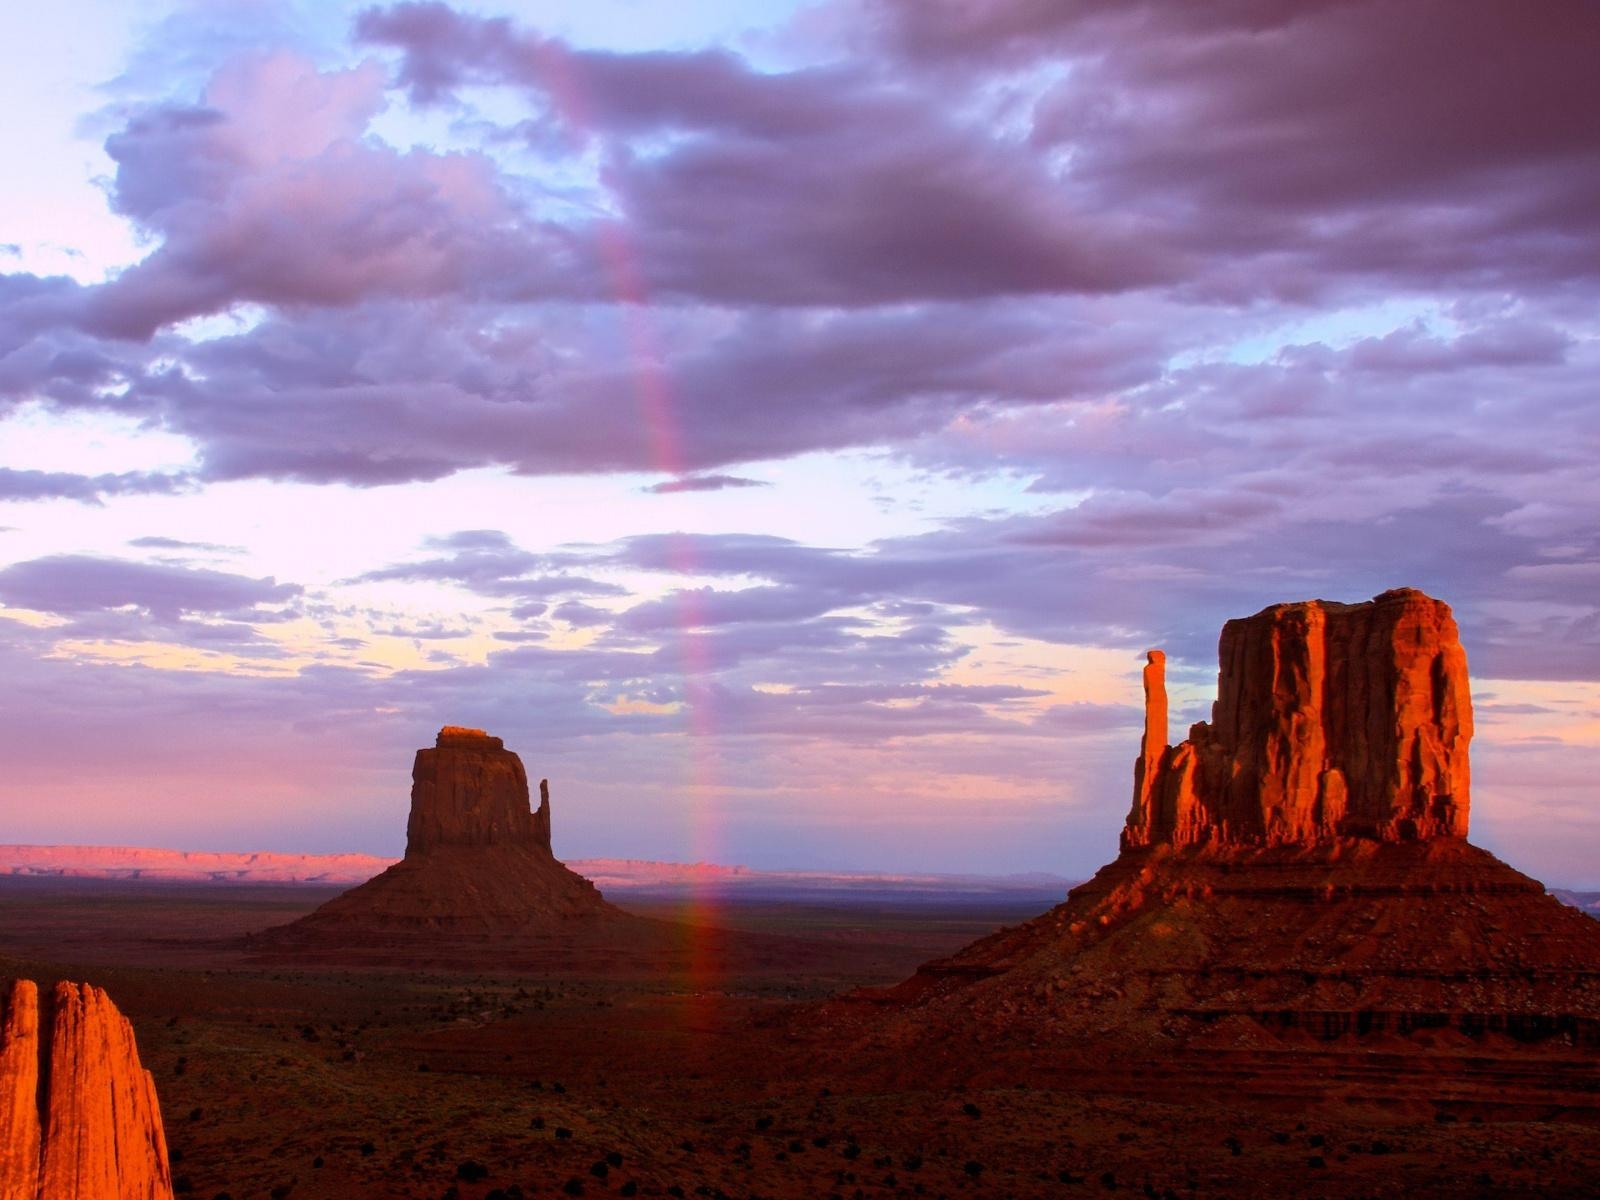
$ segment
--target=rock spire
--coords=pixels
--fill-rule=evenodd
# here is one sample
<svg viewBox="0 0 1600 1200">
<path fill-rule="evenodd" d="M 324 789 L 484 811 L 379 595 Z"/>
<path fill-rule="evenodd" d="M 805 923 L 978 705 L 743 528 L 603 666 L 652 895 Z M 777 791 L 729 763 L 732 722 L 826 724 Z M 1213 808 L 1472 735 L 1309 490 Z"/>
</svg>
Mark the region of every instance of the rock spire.
<svg viewBox="0 0 1600 1200">
<path fill-rule="evenodd" d="M 1145 670 L 1146 734 L 1136 767 L 1133 805 L 1122 837 L 1124 849 L 1159 844 L 1299 844 L 1339 837 L 1400 841 L 1466 837 L 1469 811 L 1468 746 L 1473 728 L 1465 654 L 1449 606 L 1413 589 L 1396 589 L 1359 605 L 1312 601 L 1274 605 L 1251 617 L 1227 621 L 1221 634 L 1219 686 L 1211 723 L 1197 723 L 1179 746 L 1165 746 L 1166 704 L 1162 652 L 1152 650 Z"/>
<path fill-rule="evenodd" d="M 140 1064 L 132 1027 L 102 990 L 86 984 L 59 982 L 43 1005 L 35 982 L 18 979 L 0 994 L 0 1197 L 4 1200 L 171 1200 L 173 1193 L 163 1129 L 152 1076 Z"/>
</svg>

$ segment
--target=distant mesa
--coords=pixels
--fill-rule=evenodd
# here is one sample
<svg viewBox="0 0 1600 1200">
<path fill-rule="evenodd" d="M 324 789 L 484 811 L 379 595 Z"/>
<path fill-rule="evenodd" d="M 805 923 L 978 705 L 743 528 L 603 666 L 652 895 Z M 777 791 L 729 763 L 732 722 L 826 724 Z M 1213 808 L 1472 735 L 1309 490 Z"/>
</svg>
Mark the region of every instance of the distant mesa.
<svg viewBox="0 0 1600 1200">
<path fill-rule="evenodd" d="M 359 951 L 365 933 L 430 934 L 540 932 L 588 921 L 624 919 L 591 882 L 567 868 L 552 855 L 549 784 L 541 779 L 539 808 L 531 811 L 527 776 L 520 758 L 482 730 L 447 725 L 440 730 L 434 746 L 416 751 L 405 857 L 374 878 L 344 893 L 293 924 L 257 936 L 258 948 L 304 941 L 348 945 Z"/>
<path fill-rule="evenodd" d="M 86 984 L 59 982 L 43 999 L 35 982 L 21 978 L 0 989 L 0 1196 L 7 1200 L 171 1200 L 173 1192 L 163 1127 L 153 1079 L 140 1063 L 132 1028 L 103 990 Z"/>
<path fill-rule="evenodd" d="M 1467 842 L 1472 716 L 1465 655 L 1448 605 L 1405 588 L 1358 605 L 1316 601 L 1276 605 L 1222 629 L 1218 694 L 1212 716 L 1175 747 L 1167 743 L 1163 653 L 1151 651 L 1144 669 L 1146 725 L 1119 856 L 1052 910 L 926 966 L 897 988 L 857 995 L 883 1006 L 878 1035 L 883 1045 L 924 1044 L 927 1071 L 941 1063 L 970 1079 L 974 1066 L 961 1047 L 981 1044 L 987 1071 L 1003 1060 L 1007 1046 L 1021 1064 L 1113 1039 L 1160 1066 L 1142 1074 L 1125 1065 L 1107 1074 L 1103 1049 L 1071 1066 L 1119 1091 L 1240 1084 L 1285 1097 L 1323 1095 L 1326 1084 L 1306 1077 L 1304 1046 L 1377 1038 L 1408 1053 L 1443 1044 L 1502 1054 L 1536 1041 L 1552 1057 L 1546 1074 L 1488 1059 L 1472 1081 L 1449 1084 L 1459 1099 L 1501 1104 L 1514 1092 L 1535 1109 L 1568 1080 L 1561 1101 L 1600 1112 L 1594 1051 L 1600 1044 L 1600 923 L 1546 894 L 1542 885 Z M 1440 1088 L 1438 1077 L 1342 1059 L 1333 1050 L 1319 1069 L 1348 1073 L 1348 1090 L 1375 1089 L 1390 1101 Z M 1299 1039 L 1299 1057 L 1273 1054 Z"/>
</svg>

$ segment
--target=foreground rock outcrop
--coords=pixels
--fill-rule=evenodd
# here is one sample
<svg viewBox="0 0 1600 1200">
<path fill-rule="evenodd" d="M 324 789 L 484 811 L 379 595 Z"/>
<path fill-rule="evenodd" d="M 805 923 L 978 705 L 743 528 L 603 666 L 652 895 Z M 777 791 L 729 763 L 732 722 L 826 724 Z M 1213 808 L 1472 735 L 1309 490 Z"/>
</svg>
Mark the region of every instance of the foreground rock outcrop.
<svg viewBox="0 0 1600 1200">
<path fill-rule="evenodd" d="M 1069 1069 L 1126 1091 L 1257 1086 L 1271 1096 L 1323 1096 L 1336 1075 L 1344 1092 L 1399 1102 L 1412 1094 L 1545 1112 L 1581 1107 L 1600 1115 L 1600 923 L 1547 895 L 1542 885 L 1467 842 L 1472 721 L 1465 659 L 1449 607 L 1414 590 L 1399 590 L 1362 604 L 1280 604 L 1223 628 L 1215 715 L 1176 747 L 1167 745 L 1163 654 L 1153 651 L 1145 668 L 1146 726 L 1120 855 L 1056 909 L 928 965 L 899 987 L 857 997 L 883 1007 L 871 1020 L 845 1005 L 840 1016 L 901 1056 L 916 1043 L 918 1070 L 968 1076 L 1078 1055 Z M 1364 1055 L 1377 1045 L 1407 1055 L 1453 1049 L 1456 1065 L 1374 1069 Z M 1120 1067 L 1105 1068 L 1109 1043 L 1119 1045 Z M 1546 1057 L 1536 1072 L 1519 1057 L 1531 1051 Z"/>
<path fill-rule="evenodd" d="M 163 1128 L 153 1080 L 140 1063 L 132 1028 L 103 991 L 86 984 L 59 982 L 43 1002 L 33 980 L 17 979 L 0 993 L 0 1200 L 170 1200 L 173 1194 Z"/>
<path fill-rule="evenodd" d="M 335 947 L 356 955 L 380 953 L 401 944 L 420 951 L 469 934 L 537 934 L 563 931 L 585 922 L 625 919 L 590 882 L 555 859 L 552 850 L 548 782 L 540 781 L 540 808 L 531 811 L 526 771 L 517 755 L 483 731 L 446 725 L 431 748 L 420 749 L 415 756 L 406 856 L 371 880 L 342 894 L 296 923 L 257 936 L 256 949 Z"/>
</svg>

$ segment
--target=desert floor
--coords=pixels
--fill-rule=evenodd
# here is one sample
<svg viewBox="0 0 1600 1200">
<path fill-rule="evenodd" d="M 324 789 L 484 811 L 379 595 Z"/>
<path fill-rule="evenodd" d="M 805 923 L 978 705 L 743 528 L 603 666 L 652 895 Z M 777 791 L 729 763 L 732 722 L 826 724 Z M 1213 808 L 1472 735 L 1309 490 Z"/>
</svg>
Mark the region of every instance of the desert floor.
<svg viewBox="0 0 1600 1200">
<path fill-rule="evenodd" d="M 491 960 L 476 974 L 390 969 L 344 970 L 252 962 L 241 936 L 300 916 L 337 890 L 304 887 L 101 884 L 4 879 L 0 893 L 0 975 L 87 979 L 105 987 L 135 1024 L 144 1063 L 156 1075 L 179 1192 L 204 1198 L 620 1196 L 840 1197 L 1227 1196 L 1593 1196 L 1600 1193 L 1600 1129 L 1583 1113 L 1457 1114 L 1424 1103 L 1372 1104 L 1330 1085 L 1321 1099 L 1225 1085 L 1140 1087 L 1149 1064 L 1121 1065 L 1113 1048 L 1073 1048 L 1094 1070 L 997 1077 L 974 1046 L 972 1086 L 918 1085 L 914 1060 L 887 1074 L 826 1035 L 838 1022 L 813 1019 L 824 997 L 905 977 L 920 963 L 1048 906 L 1052 898 L 912 900 L 888 891 L 800 902 L 741 897 L 688 905 L 668 897 L 618 899 L 643 916 L 716 920 L 715 954 L 674 956 L 655 965 L 498 973 Z M 1323 1061 L 1316 1047 L 1283 1047 L 1313 1083 Z"/>
</svg>

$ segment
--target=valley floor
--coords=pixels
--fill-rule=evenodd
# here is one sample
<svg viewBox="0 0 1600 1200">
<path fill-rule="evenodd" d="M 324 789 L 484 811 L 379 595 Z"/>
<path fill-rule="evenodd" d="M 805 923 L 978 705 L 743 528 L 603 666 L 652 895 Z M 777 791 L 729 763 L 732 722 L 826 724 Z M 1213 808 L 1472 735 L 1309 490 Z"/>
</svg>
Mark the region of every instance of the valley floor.
<svg viewBox="0 0 1600 1200">
<path fill-rule="evenodd" d="M 1274 1100 L 1215 1092 L 1138 1098 L 1117 1082 L 1130 1069 L 1113 1046 L 1075 1048 L 1083 1075 L 1035 1073 L 1006 1082 L 977 1069 L 968 1088 L 917 1086 L 915 1062 L 887 1075 L 830 1038 L 837 1019 L 811 1021 L 823 996 L 904 978 L 920 963 L 1045 907 L 1049 900 L 898 902 L 891 894 L 796 905 L 745 899 L 709 911 L 724 928 L 762 937 L 763 954 L 732 973 L 691 959 L 653 972 L 499 974 L 317 969 L 252 963 L 237 938 L 305 913 L 328 895 L 318 889 L 43 885 L 0 883 L 0 975 L 85 978 L 105 987 L 135 1024 L 144 1062 L 155 1074 L 180 1188 L 200 1198 L 620 1196 L 842 1197 L 1227 1196 L 1592 1196 L 1600 1191 L 1600 1129 L 1581 1121 L 1500 1120 L 1417 1105 L 1389 1108 L 1298 1096 Z M 633 906 L 649 917 L 682 916 L 680 902 L 660 897 Z M 770 949 L 793 947 L 789 966 Z"/>
</svg>

